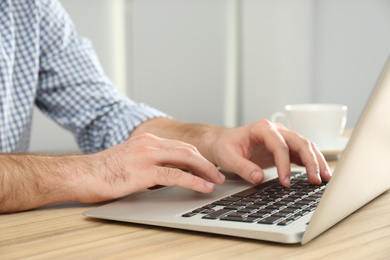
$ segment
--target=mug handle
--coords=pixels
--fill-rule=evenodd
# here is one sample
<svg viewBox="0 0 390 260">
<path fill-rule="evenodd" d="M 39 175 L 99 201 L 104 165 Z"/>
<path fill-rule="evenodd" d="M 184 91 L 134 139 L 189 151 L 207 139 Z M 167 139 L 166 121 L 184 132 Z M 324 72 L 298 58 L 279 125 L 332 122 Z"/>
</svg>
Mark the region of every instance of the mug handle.
<svg viewBox="0 0 390 260">
<path fill-rule="evenodd" d="M 286 119 L 286 117 L 285 113 L 281 112 L 277 112 L 273 114 L 271 118 L 271 122 L 274 123 L 283 123 L 281 124 L 285 123 Z M 277 120 L 279 119 L 283 119 L 281 121 Z"/>
</svg>

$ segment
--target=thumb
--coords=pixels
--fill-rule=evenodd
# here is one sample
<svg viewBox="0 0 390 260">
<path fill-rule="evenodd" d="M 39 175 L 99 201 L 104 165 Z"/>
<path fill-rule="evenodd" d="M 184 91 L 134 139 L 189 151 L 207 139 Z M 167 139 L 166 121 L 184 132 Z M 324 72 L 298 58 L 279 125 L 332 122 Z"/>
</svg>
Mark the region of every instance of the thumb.
<svg viewBox="0 0 390 260">
<path fill-rule="evenodd" d="M 264 177 L 264 173 L 263 171 L 258 165 L 247 159 L 238 155 L 236 155 L 233 159 L 227 160 L 228 163 L 227 167 L 225 167 L 221 166 L 221 168 L 229 171 L 233 171 L 244 179 L 251 183 L 256 184 L 260 183 L 263 181 Z"/>
</svg>

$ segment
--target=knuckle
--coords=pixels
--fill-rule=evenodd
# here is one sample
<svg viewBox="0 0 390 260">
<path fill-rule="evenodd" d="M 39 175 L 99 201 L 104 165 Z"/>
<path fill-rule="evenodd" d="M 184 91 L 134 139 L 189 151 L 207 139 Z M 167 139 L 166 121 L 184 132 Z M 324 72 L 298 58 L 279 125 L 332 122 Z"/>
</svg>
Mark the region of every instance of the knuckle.
<svg viewBox="0 0 390 260">
<path fill-rule="evenodd" d="M 311 149 L 317 146 L 311 141 L 302 137 L 301 140 L 301 144 L 298 149 L 299 151 L 308 150 L 313 150 Z"/>
<path fill-rule="evenodd" d="M 198 152 L 198 151 L 197 147 L 191 144 L 184 142 L 176 140 L 171 140 L 176 143 L 175 144 L 177 148 L 186 149 L 190 150 L 192 152 Z"/>
<path fill-rule="evenodd" d="M 318 148 L 317 144 L 312 141 L 308 140 L 309 144 L 309 146 L 313 148 L 314 149 L 318 149 Z"/>
<path fill-rule="evenodd" d="M 182 173 L 181 171 L 176 169 L 165 167 L 160 167 L 158 173 L 158 178 L 162 183 L 160 184 L 164 184 L 170 186 L 175 185 L 181 177 Z"/>
<path fill-rule="evenodd" d="M 185 187 L 190 188 L 198 187 L 200 184 L 200 179 L 193 175 L 188 173 L 186 173 L 178 169 L 175 169 L 166 167 L 162 167 L 159 171 L 158 181 L 154 184 L 162 184 L 168 186 L 181 186 Z"/>
<path fill-rule="evenodd" d="M 281 123 L 275 122 L 276 123 L 272 123 L 278 128 L 285 129 L 287 128 Z"/>
<path fill-rule="evenodd" d="M 259 121 L 259 125 L 261 125 L 263 127 L 273 127 L 274 124 L 270 121 L 266 119 L 262 119 L 260 120 Z"/>
<path fill-rule="evenodd" d="M 191 177 L 189 181 L 190 188 L 191 187 L 196 187 L 200 185 L 199 181 L 200 182 L 198 178 L 192 175 L 191 176 Z"/>
<path fill-rule="evenodd" d="M 290 147 L 285 143 L 281 143 L 279 147 L 278 148 L 280 152 L 284 154 L 288 154 L 290 151 Z"/>
<path fill-rule="evenodd" d="M 306 139 L 306 146 L 310 148 L 314 148 L 318 146 L 312 141 Z"/>
<path fill-rule="evenodd" d="M 179 148 L 182 156 L 184 156 L 186 158 L 191 158 L 197 155 L 195 154 L 198 153 L 191 148 L 189 147 L 182 147 L 184 148 Z"/>
<path fill-rule="evenodd" d="M 156 136 L 152 134 L 148 133 L 144 133 L 139 135 L 135 137 L 134 136 L 134 141 L 145 142 L 158 140 L 159 138 Z"/>
<path fill-rule="evenodd" d="M 289 152 L 290 151 L 290 147 L 288 146 L 286 142 L 283 142 L 281 145 L 281 149 L 285 152 Z"/>
<path fill-rule="evenodd" d="M 186 146 L 189 147 L 187 148 L 195 152 L 199 152 L 198 151 L 197 147 L 191 144 L 188 144 L 187 142 Z"/>
<path fill-rule="evenodd" d="M 253 133 L 258 133 L 263 131 L 267 129 L 271 129 L 275 128 L 275 125 L 270 121 L 266 119 L 262 119 L 255 122 L 255 123 L 251 125 Z"/>
<path fill-rule="evenodd" d="M 238 171 L 241 173 L 246 174 L 249 176 L 249 173 L 250 175 L 253 171 L 253 167 L 249 164 L 243 164 L 239 167 Z"/>
</svg>

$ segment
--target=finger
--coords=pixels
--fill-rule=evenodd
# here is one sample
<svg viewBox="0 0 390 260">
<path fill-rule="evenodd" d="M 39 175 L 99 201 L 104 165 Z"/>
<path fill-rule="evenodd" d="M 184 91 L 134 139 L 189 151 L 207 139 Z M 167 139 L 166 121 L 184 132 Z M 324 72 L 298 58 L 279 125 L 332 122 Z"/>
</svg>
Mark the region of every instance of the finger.
<svg viewBox="0 0 390 260">
<path fill-rule="evenodd" d="M 299 155 L 299 160 L 294 160 L 295 162 L 300 161 L 305 167 L 307 172 L 308 178 L 310 183 L 319 185 L 322 181 L 321 175 L 328 179 L 327 164 L 324 158 L 320 152 L 315 147 L 313 143 L 294 132 L 286 130 L 280 130 L 286 141 L 291 151 L 292 151 Z"/>
<path fill-rule="evenodd" d="M 132 138 L 131 142 L 136 142 L 140 146 L 146 146 L 150 147 L 151 146 L 157 148 L 161 148 L 180 147 L 185 147 L 192 150 L 198 152 L 197 148 L 193 145 L 180 141 L 172 139 L 168 139 L 162 138 L 159 137 L 149 133 L 146 133 Z"/>
<path fill-rule="evenodd" d="M 265 120 L 266 121 L 262 121 L 262 124 L 256 124 L 253 128 L 251 132 L 252 139 L 258 144 L 264 144 L 267 149 L 273 154 L 276 168 L 277 168 L 279 179 L 281 184 L 286 187 L 290 186 L 290 175 L 291 171 L 290 160 L 290 156 L 288 144 L 285 142 L 284 138 L 279 132 L 277 127 L 270 122 Z"/>
<path fill-rule="evenodd" d="M 249 137 L 248 142 L 243 144 L 225 149 L 224 157 L 220 158 L 219 164 L 224 166 L 224 168 L 235 172 L 246 180 L 253 183 L 257 183 L 263 180 L 264 176 L 264 173 L 260 166 L 248 160 L 253 154 L 258 147 L 265 147 L 272 155 L 272 165 L 276 165 L 281 184 L 288 187 L 290 183 L 290 161 L 288 148 L 282 137 L 273 124 L 266 120 L 262 120 L 255 123 L 235 130 L 236 131 L 235 136 Z M 254 160 L 256 163 L 260 158 Z"/>
<path fill-rule="evenodd" d="M 215 186 L 214 184 L 203 179 L 185 172 L 179 169 L 172 168 L 166 167 L 157 167 L 156 172 L 155 170 L 156 175 L 154 179 L 155 185 L 174 186 L 179 186 L 184 188 L 193 190 L 204 193 L 209 193 L 213 191 Z"/>
<path fill-rule="evenodd" d="M 201 155 L 198 151 L 188 147 L 173 147 L 169 146 L 164 148 L 156 149 L 150 151 L 152 157 L 156 159 L 155 165 L 164 166 L 170 165 L 171 166 L 176 166 L 180 168 L 184 168 L 188 170 L 192 173 L 210 182 L 221 184 L 225 181 L 225 177 L 214 165 Z"/>
<path fill-rule="evenodd" d="M 223 165 L 225 165 L 225 168 L 237 174 L 247 181 L 254 184 L 257 184 L 262 182 L 264 178 L 264 173 L 262 169 L 256 164 L 249 160 L 243 157 L 238 153 L 236 153 L 232 148 L 229 152 L 228 150 L 226 156 L 225 154 Z"/>
<path fill-rule="evenodd" d="M 155 163 L 161 166 L 166 166 L 177 167 L 191 171 L 191 172 L 204 178 L 209 181 L 216 183 L 223 183 L 225 179 L 225 176 L 217 170 L 215 166 L 202 156 L 199 152 L 196 147 L 190 144 L 176 140 L 164 139 L 151 134 L 143 134 L 132 138 L 132 142 L 136 142 L 140 146 L 146 146 L 150 148 L 149 153 L 154 151 L 154 155 L 150 156 L 155 158 Z"/>
<path fill-rule="evenodd" d="M 332 173 L 324 156 L 320 151 L 317 146 L 313 143 L 312 144 L 312 148 L 318 159 L 320 170 L 320 175 L 322 180 L 326 182 L 327 182 L 331 179 L 332 175 Z"/>
</svg>

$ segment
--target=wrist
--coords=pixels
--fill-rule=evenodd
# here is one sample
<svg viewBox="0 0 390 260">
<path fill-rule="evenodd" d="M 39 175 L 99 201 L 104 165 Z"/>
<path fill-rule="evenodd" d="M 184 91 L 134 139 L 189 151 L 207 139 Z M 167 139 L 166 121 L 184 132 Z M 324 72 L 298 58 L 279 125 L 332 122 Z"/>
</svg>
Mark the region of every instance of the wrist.
<svg viewBox="0 0 390 260">
<path fill-rule="evenodd" d="M 76 201 L 86 203 L 92 203 L 101 201 L 100 196 L 102 196 L 104 193 L 102 189 L 101 184 L 98 180 L 104 178 L 104 176 L 107 176 L 106 158 L 103 152 L 98 152 L 100 153 L 81 155 L 71 156 L 67 157 L 68 165 L 72 166 L 63 170 L 68 174 L 68 178 L 64 181 L 66 181 L 66 185 L 69 189 L 68 197 L 70 201 Z"/>
<path fill-rule="evenodd" d="M 83 191 L 83 184 L 85 181 L 85 175 L 90 169 L 87 158 L 90 155 L 68 155 L 64 156 L 39 156 L 33 160 L 39 160 L 40 162 L 34 170 L 38 174 L 34 174 L 41 180 L 37 181 L 41 187 L 38 194 L 42 195 L 42 201 L 46 200 L 45 204 L 73 201 L 80 201 L 79 196 Z M 41 165 L 45 165 L 45 171 L 40 170 Z"/>
<path fill-rule="evenodd" d="M 216 157 L 215 159 L 216 152 L 214 147 L 216 147 L 215 145 L 218 141 L 218 139 L 222 132 L 226 130 L 226 128 L 220 127 L 206 127 L 199 136 L 198 144 L 196 145 L 200 153 L 211 162 L 216 165 L 218 165 Z"/>
</svg>

